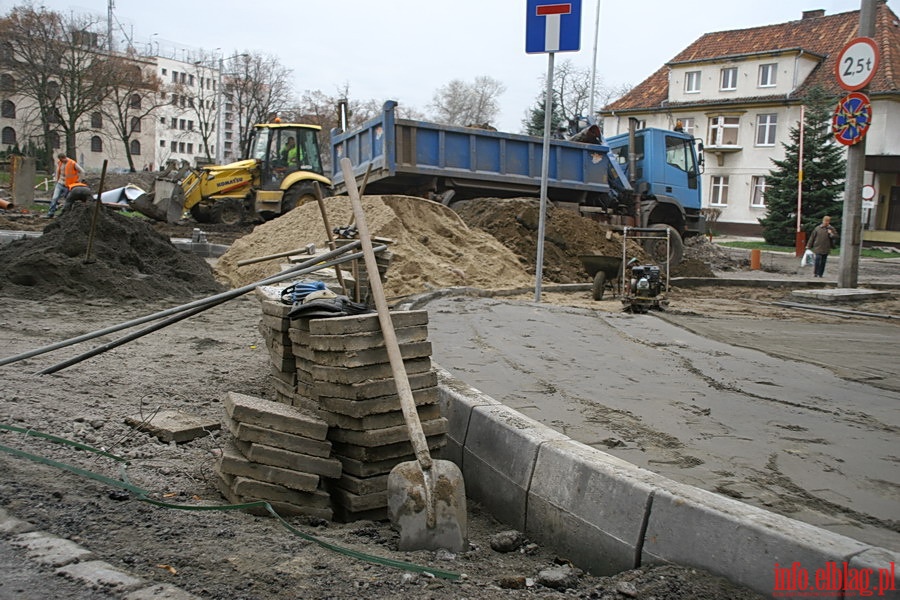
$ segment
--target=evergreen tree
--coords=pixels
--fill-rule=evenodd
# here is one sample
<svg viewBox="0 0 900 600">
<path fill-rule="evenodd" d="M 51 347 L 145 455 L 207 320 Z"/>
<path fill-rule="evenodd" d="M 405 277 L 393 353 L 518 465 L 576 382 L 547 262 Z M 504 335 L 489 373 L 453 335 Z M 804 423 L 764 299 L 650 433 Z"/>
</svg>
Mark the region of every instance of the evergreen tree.
<svg viewBox="0 0 900 600">
<path fill-rule="evenodd" d="M 542 95 L 533 108 L 529 110 L 522 124 L 527 135 L 538 136 L 543 136 L 545 120 L 545 96 Z M 558 106 L 554 95 L 554 110 L 551 116 L 551 137 L 559 137 L 555 134 L 560 131 L 563 120 L 559 113 Z"/>
<path fill-rule="evenodd" d="M 811 88 L 805 99 L 806 109 L 804 123 L 802 200 L 801 229 L 808 234 L 826 214 L 832 216 L 832 224 L 840 231 L 842 204 L 841 200 L 846 172 L 843 148 L 834 139 L 830 125 L 836 98 L 830 96 L 820 87 Z M 767 214 L 758 220 L 763 227 L 763 236 L 768 244 L 786 246 L 793 246 L 796 238 L 796 223 L 800 128 L 796 126 L 789 131 L 790 142 L 782 145 L 785 149 L 785 159 L 772 161 L 776 168 L 769 173 L 765 195 Z"/>
</svg>

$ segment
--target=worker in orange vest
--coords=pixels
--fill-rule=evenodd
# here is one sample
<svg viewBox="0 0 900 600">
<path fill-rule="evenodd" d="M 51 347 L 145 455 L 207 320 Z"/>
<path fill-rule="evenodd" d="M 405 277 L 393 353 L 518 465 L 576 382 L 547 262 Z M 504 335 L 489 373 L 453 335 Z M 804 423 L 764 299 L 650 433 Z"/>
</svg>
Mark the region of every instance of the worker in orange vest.
<svg viewBox="0 0 900 600">
<path fill-rule="evenodd" d="M 71 185 L 65 198 L 64 206 L 59 210 L 62 213 L 69 209 L 71 205 L 77 201 L 86 202 L 93 199 L 93 195 L 91 189 L 85 182 L 77 181 Z"/>
<path fill-rule="evenodd" d="M 53 218 L 58 206 L 59 201 L 66 196 L 72 185 L 80 181 L 80 176 L 85 174 L 85 170 L 72 159 L 68 158 L 65 152 L 58 153 L 58 161 L 56 171 L 56 182 L 49 209 L 47 214 L 47 218 Z"/>
</svg>

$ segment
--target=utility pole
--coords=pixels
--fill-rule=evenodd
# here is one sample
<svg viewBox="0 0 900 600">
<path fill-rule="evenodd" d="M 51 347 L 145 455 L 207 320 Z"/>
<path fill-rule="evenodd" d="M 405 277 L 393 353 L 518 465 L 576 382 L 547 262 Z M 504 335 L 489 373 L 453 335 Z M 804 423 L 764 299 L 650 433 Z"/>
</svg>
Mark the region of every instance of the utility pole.
<svg viewBox="0 0 900 600">
<path fill-rule="evenodd" d="M 848 148 L 847 155 L 844 198 L 840 238 L 840 249 L 841 253 L 837 286 L 841 288 L 856 288 L 858 284 L 859 261 L 862 242 L 862 225 L 861 221 L 862 205 L 862 191 L 866 152 L 865 151 L 866 141 L 865 138 Z M 874 38 L 875 34 L 876 11 L 878 0 L 861 0 L 859 27 L 858 36 Z M 865 88 L 860 92 L 865 93 Z"/>
</svg>

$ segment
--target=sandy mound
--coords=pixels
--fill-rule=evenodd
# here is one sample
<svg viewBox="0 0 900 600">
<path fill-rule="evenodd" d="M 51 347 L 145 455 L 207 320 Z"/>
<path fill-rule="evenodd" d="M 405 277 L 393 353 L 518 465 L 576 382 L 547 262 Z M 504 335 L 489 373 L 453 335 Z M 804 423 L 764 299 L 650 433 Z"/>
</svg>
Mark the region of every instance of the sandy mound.
<svg viewBox="0 0 900 600">
<path fill-rule="evenodd" d="M 438 288 L 458 286 L 472 286 L 487 289 L 533 286 L 533 281 L 514 253 L 489 234 L 466 225 L 455 212 L 440 204 L 419 198 L 404 196 L 364 196 L 362 202 L 371 235 L 395 240 L 390 246 L 392 258 L 385 285 L 386 294 L 390 297 L 404 296 Z M 280 272 L 281 259 L 237 267 L 239 261 L 302 248 L 311 242 L 318 248 L 327 248 L 327 236 L 318 204 L 312 203 L 300 207 L 274 220 L 256 227 L 253 232 L 236 241 L 217 263 L 215 272 L 234 287 L 247 285 Z M 352 212 L 349 197 L 331 197 L 324 200 L 329 223 L 334 228 L 349 224 Z"/>
<path fill-rule="evenodd" d="M 104 207 L 99 210 L 92 245 L 92 261 L 85 262 L 94 212 L 93 205 L 76 203 L 47 225 L 42 236 L 16 241 L 0 248 L 0 294 L 31 299 L 49 298 L 57 294 L 77 298 L 104 298 L 112 300 L 140 299 L 155 300 L 189 300 L 201 295 L 211 295 L 225 290 L 216 280 L 209 265 L 201 257 L 179 250 L 142 220 L 128 218 Z"/>
<path fill-rule="evenodd" d="M 582 216 L 571 210 L 549 206 L 546 215 L 543 272 L 545 281 L 560 283 L 585 283 L 591 280 L 578 256 L 584 255 L 598 255 L 618 257 L 622 255 L 622 239 L 620 235 L 601 223 Z M 535 271 L 539 222 L 539 200 L 531 198 L 518 198 L 510 199 L 485 198 L 456 203 L 453 208 L 471 228 L 479 228 L 491 234 L 516 254 L 532 275 Z M 647 260 L 646 254 L 638 245 L 629 242 L 628 257 L 638 256 L 642 262 Z"/>
</svg>

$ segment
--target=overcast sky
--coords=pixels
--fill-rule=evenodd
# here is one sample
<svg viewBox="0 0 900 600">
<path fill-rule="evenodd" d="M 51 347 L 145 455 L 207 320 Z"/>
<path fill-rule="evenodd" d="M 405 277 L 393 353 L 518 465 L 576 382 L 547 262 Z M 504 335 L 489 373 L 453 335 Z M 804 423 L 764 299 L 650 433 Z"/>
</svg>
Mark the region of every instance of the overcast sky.
<svg viewBox="0 0 900 600">
<path fill-rule="evenodd" d="M 526 0 L 263 0 L 255 2 L 192 0 L 117 0 L 113 1 L 117 44 L 123 48 L 128 39 L 142 51 L 158 45 L 163 53 L 182 52 L 181 48 L 221 49 L 227 55 L 248 50 L 276 55 L 293 73 L 297 91 L 318 90 L 333 96 L 347 83 L 353 100 L 394 100 L 426 113 L 436 90 L 455 78 L 469 82 L 486 75 L 502 82 L 507 89 L 500 98 L 501 114 L 495 125 L 500 130 L 518 132 L 529 108 L 543 95 L 548 59 L 546 54 L 525 54 Z M 859 10 L 861 0 L 690 0 L 682 2 L 667 0 L 600 0 L 599 37 L 596 62 L 597 85 L 637 84 L 704 33 L 799 20 L 804 10 L 825 9 L 827 14 Z M 556 64 L 568 60 L 588 70 L 593 65 L 598 0 L 582 0 L 581 51 L 556 53 Z M 50 9 L 65 12 L 88 13 L 106 18 L 109 0 L 35 0 Z M 0 0 L 3 14 L 21 1 Z M 889 5 L 896 13 L 897 0 L 890 0 Z"/>
</svg>

